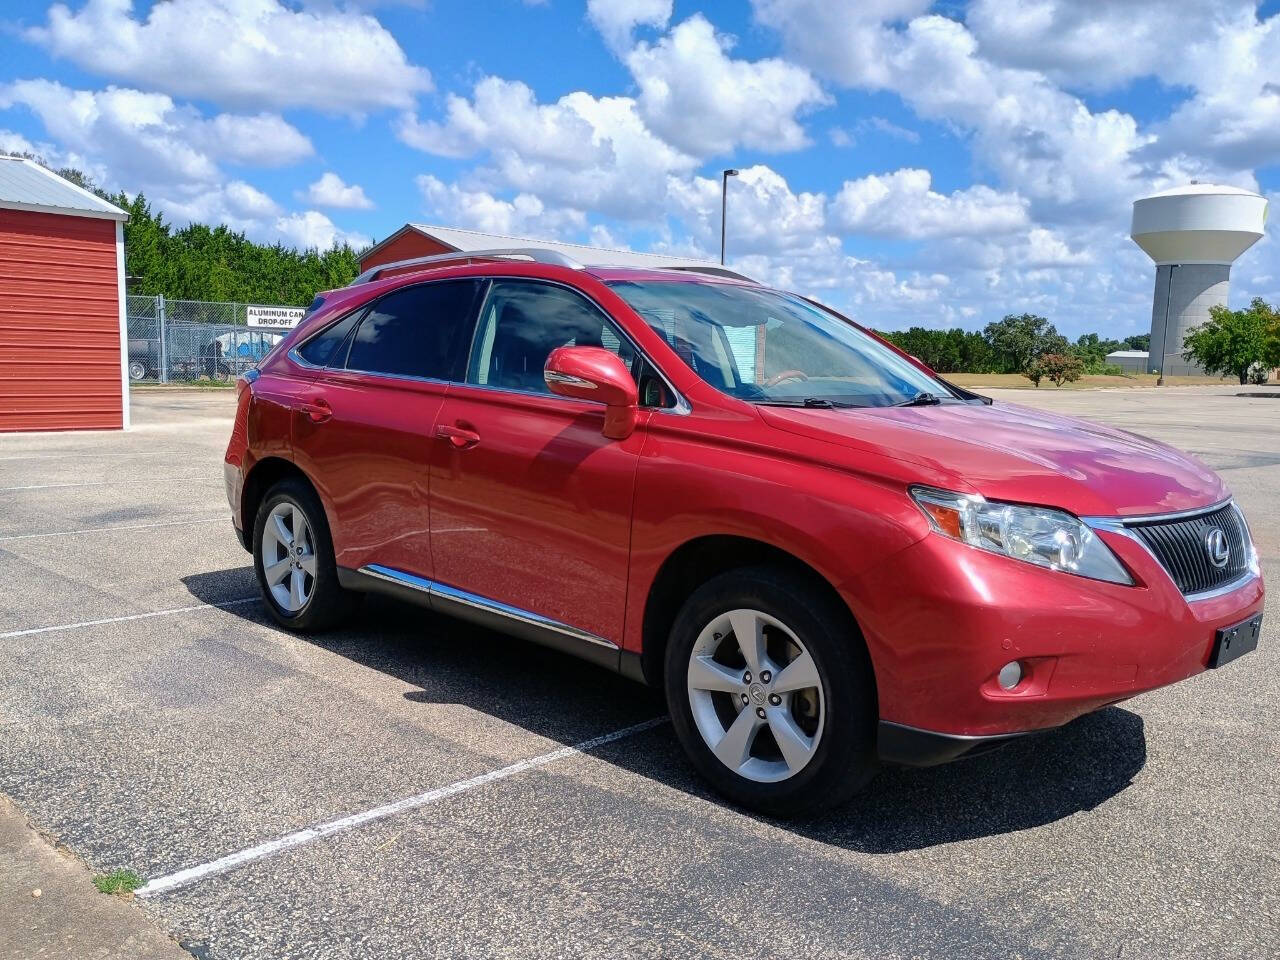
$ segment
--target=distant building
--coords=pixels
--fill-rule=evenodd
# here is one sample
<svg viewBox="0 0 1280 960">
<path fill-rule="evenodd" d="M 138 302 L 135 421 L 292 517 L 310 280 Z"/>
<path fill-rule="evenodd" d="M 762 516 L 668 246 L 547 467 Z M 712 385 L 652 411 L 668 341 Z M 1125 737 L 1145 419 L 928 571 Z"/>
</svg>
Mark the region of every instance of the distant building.
<svg viewBox="0 0 1280 960">
<path fill-rule="evenodd" d="M 360 263 L 362 271 L 384 264 L 413 258 L 457 252 L 534 247 L 562 253 L 585 265 L 648 267 L 654 268 L 681 267 L 732 274 L 713 261 L 656 253 L 649 253 L 594 247 L 588 245 L 484 233 L 472 230 L 424 224 L 409 223 L 364 253 Z"/>
<path fill-rule="evenodd" d="M 1150 355 L 1148 351 L 1128 350 L 1118 350 L 1107 354 L 1105 359 L 1107 364 L 1120 367 L 1124 373 L 1149 373 Z"/>
</svg>

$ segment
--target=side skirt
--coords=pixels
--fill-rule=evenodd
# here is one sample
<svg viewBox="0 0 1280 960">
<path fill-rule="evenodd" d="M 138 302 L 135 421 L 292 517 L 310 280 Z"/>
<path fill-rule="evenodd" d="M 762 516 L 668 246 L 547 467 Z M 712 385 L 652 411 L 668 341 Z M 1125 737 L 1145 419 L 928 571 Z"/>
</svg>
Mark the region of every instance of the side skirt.
<svg viewBox="0 0 1280 960">
<path fill-rule="evenodd" d="M 625 667 L 634 658 L 609 640 L 541 615 L 382 565 L 371 564 L 356 570 L 338 567 L 339 583 L 346 589 L 383 594 L 497 631 L 564 652 L 625 675 L 632 675 Z"/>
</svg>

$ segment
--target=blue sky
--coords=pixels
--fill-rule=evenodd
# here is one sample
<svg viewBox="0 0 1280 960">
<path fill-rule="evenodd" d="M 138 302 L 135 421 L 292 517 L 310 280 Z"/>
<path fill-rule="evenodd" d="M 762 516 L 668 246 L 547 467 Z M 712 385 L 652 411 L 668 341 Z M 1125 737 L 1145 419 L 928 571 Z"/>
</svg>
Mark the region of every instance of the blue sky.
<svg viewBox="0 0 1280 960">
<path fill-rule="evenodd" d="M 384 237 L 409 220 L 715 257 L 719 233 L 719 170 L 730 165 L 743 172 L 730 186 L 729 260 L 751 275 L 824 299 L 879 327 L 981 325 L 1008 312 L 1042 312 L 1071 336 L 1092 329 L 1117 337 L 1148 329 L 1153 270 L 1126 236 L 1134 198 L 1194 178 L 1280 193 L 1280 3 L 1183 0 L 1171 19 L 1168 2 L 1117 0 L 759 0 L 707 3 L 661 0 L 431 0 L 427 2 L 316 0 L 68 0 L 64 4 L 11 0 L 0 14 L 0 149 L 27 150 L 85 169 L 109 188 L 143 192 L 174 221 L 225 222 L 257 239 L 319 246 Z M 1258 295 L 1280 300 L 1280 252 L 1270 235 L 1242 257 L 1233 274 L 1233 303 Z"/>
</svg>

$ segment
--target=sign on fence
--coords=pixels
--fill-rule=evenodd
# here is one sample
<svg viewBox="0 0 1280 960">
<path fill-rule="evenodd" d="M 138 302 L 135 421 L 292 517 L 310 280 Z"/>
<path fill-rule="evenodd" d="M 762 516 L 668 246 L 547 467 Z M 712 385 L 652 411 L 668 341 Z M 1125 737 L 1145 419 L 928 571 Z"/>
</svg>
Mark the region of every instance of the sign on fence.
<svg viewBox="0 0 1280 960">
<path fill-rule="evenodd" d="M 247 326 L 253 328 L 276 330 L 289 330 L 298 324 L 305 314 L 304 308 L 298 307 L 289 307 L 246 305 Z"/>
</svg>

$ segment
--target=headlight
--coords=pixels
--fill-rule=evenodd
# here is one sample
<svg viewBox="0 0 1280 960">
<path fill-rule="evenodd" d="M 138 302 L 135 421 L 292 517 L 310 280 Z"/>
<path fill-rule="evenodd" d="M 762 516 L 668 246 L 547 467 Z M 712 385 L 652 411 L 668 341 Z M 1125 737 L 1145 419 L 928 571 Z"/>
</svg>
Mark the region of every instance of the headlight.
<svg viewBox="0 0 1280 960">
<path fill-rule="evenodd" d="M 1092 529 L 1070 514 L 1050 508 L 1030 507 L 987 501 L 978 495 L 968 495 L 924 487 L 912 487 L 909 492 L 937 532 L 975 547 L 1048 568 L 1099 580 L 1129 585 L 1134 582 L 1109 547 L 1098 538 Z"/>
</svg>

